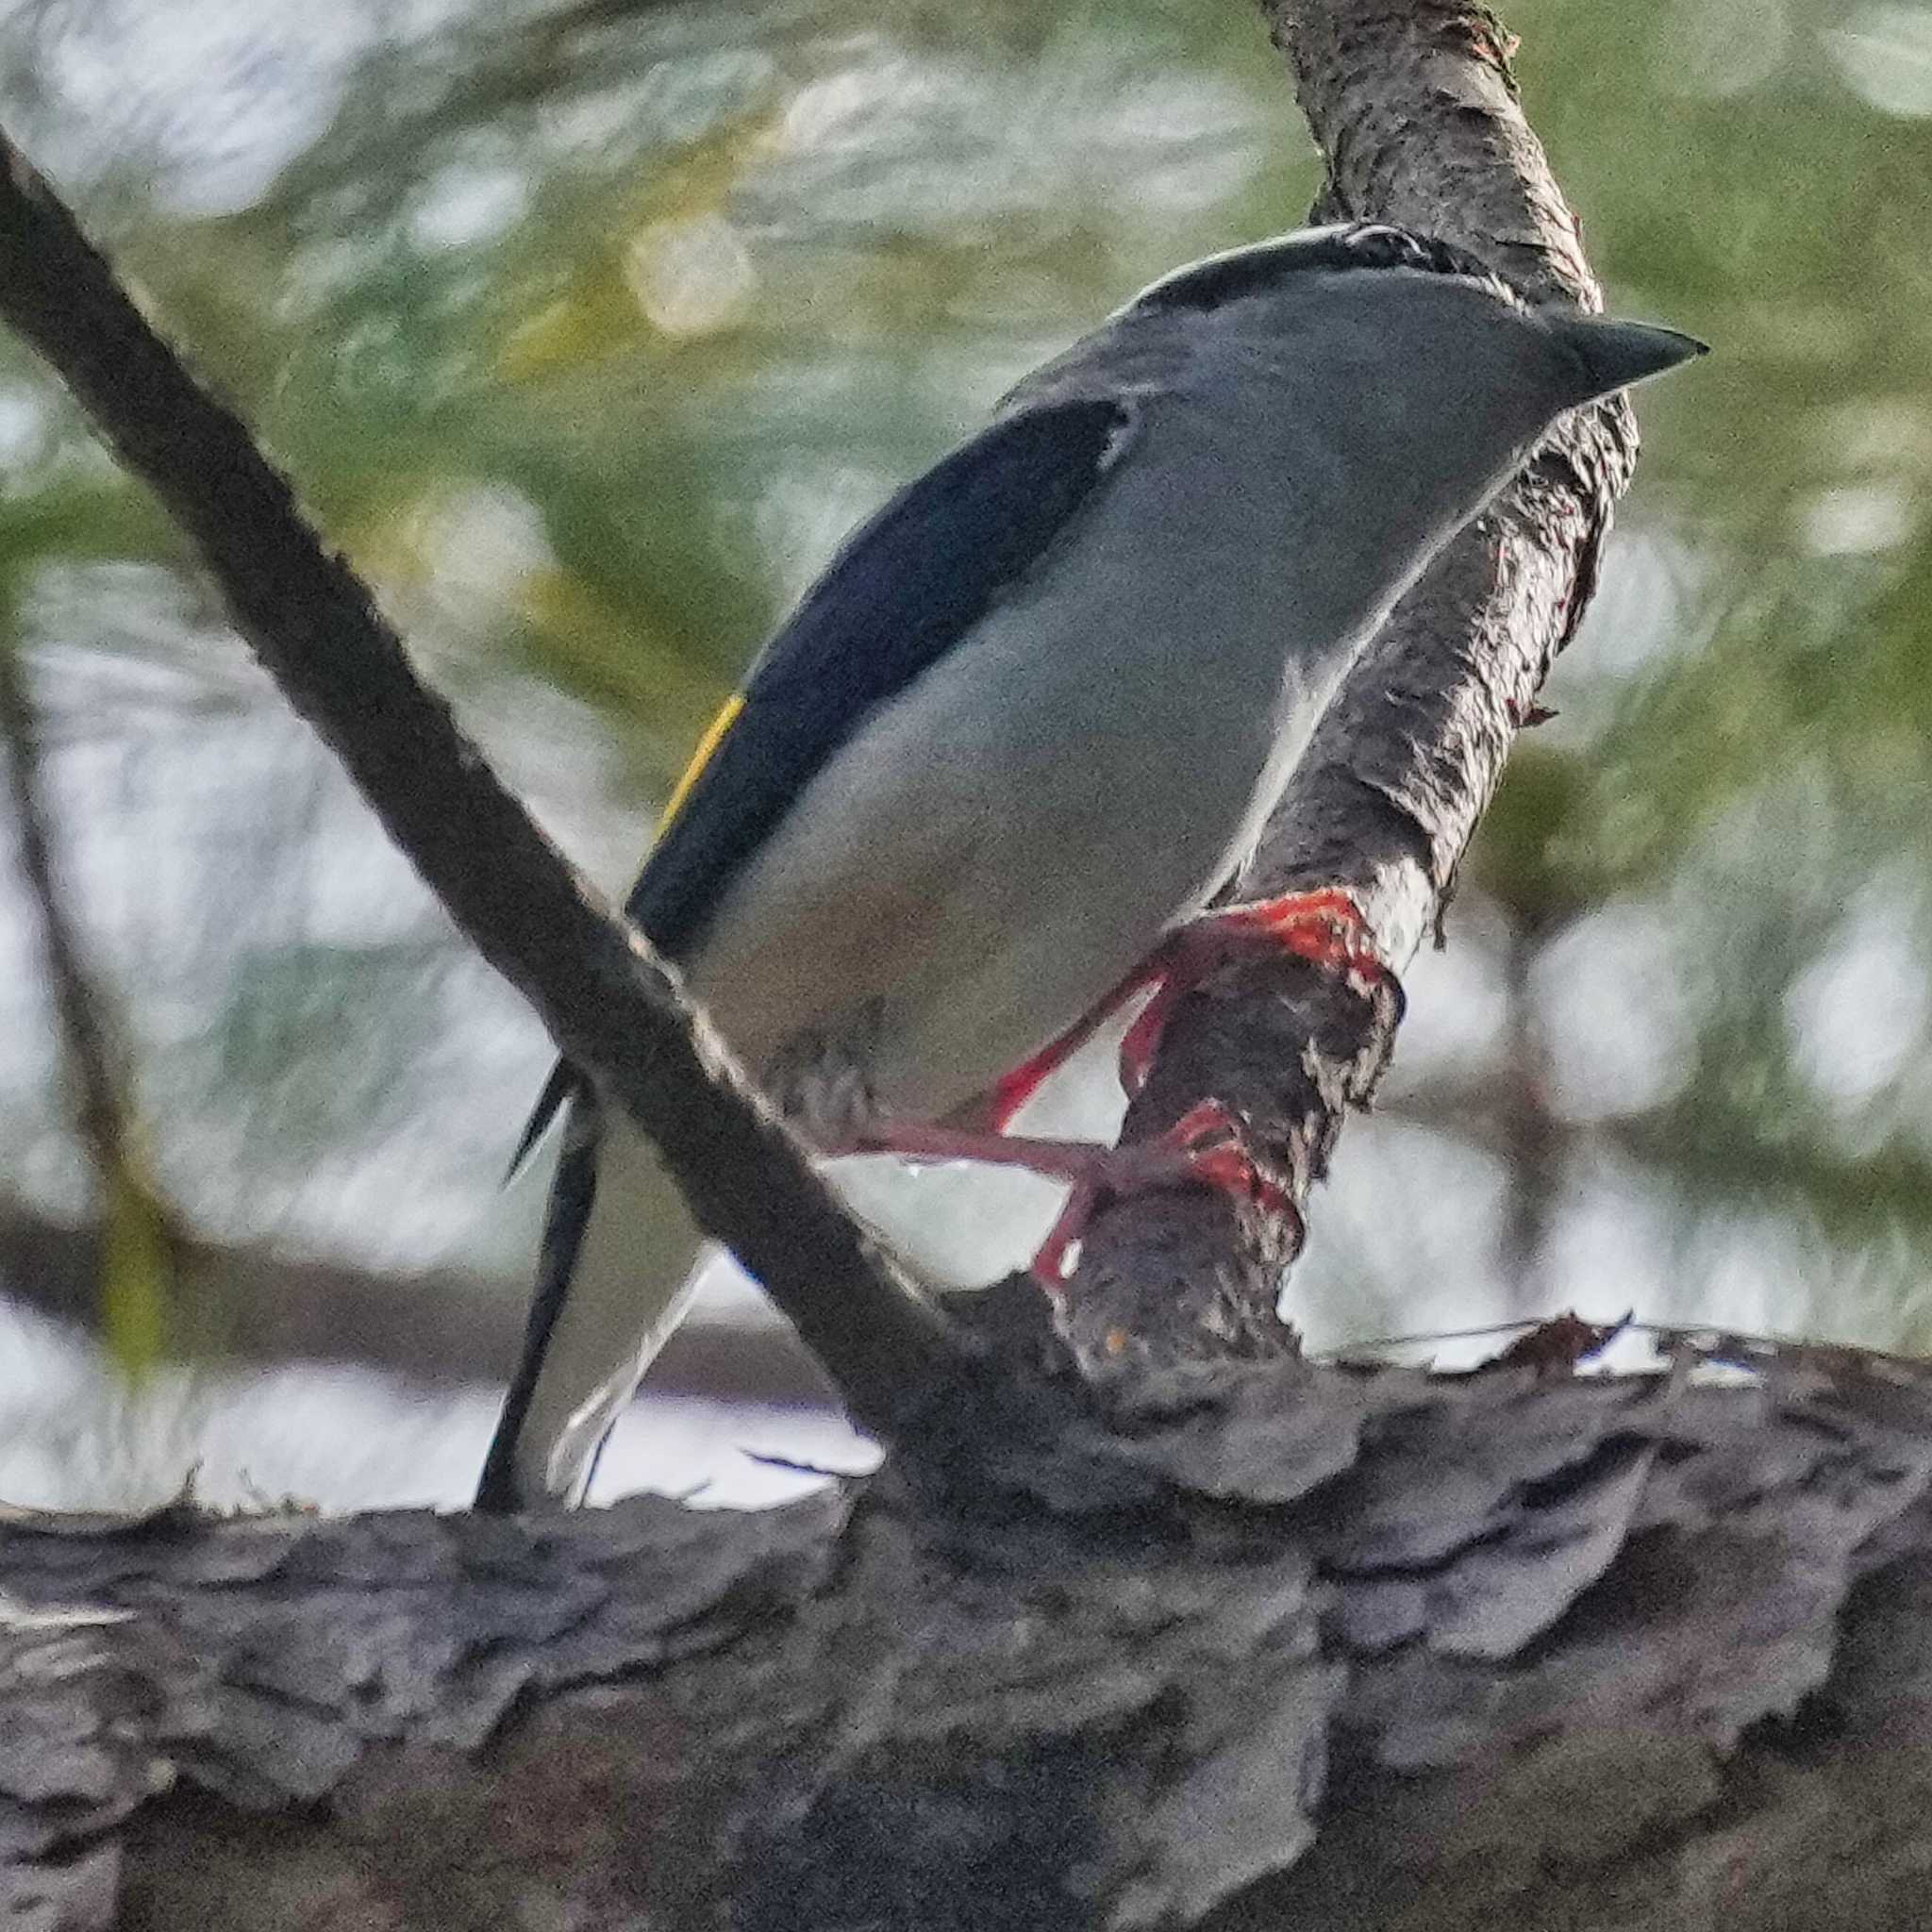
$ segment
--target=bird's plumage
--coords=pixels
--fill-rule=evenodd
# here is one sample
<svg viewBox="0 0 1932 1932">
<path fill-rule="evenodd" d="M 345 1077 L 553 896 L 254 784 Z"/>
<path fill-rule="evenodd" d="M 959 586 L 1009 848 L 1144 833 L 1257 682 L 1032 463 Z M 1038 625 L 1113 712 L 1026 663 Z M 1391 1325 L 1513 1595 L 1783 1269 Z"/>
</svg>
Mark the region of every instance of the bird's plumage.
<svg viewBox="0 0 1932 1932">
<path fill-rule="evenodd" d="M 1017 588 L 1103 482 L 1127 441 L 1133 418 L 1124 403 L 1103 397 L 1076 399 L 1012 414 L 952 453 L 899 492 L 851 536 L 785 625 L 774 635 L 703 740 L 674 791 L 658 836 L 625 908 L 660 951 L 675 957 L 696 938 L 729 875 L 753 854 L 814 776 L 868 716 L 938 659 L 1002 596 Z M 514 1172 L 577 1084 L 569 1067 L 559 1064 L 539 1099 L 510 1164 Z"/>
<path fill-rule="evenodd" d="M 941 1120 L 1074 1022 L 1208 902 L 1253 843 L 1339 681 L 1397 596 L 1489 497 L 1561 409 L 1614 386 L 1605 371 L 1622 356 L 1627 379 L 1684 353 L 1656 332 L 1595 356 L 1592 322 L 1532 310 L 1458 250 L 1396 229 L 1354 226 L 1283 238 L 1176 271 L 1017 387 L 991 424 L 901 492 L 852 538 L 759 658 L 674 808 L 627 903 L 632 917 L 675 962 L 752 1073 L 824 1145 L 872 1119 Z M 494 1506 L 582 1488 L 596 1442 L 675 1315 L 679 1276 L 613 1235 L 605 1182 L 619 1170 L 664 1213 L 669 1187 L 640 1141 L 563 1075 L 545 1097 L 569 1114 L 525 1349 L 478 1501 Z"/>
<path fill-rule="evenodd" d="M 699 935 L 724 884 L 865 720 L 946 654 L 999 598 L 1017 589 L 1101 485 L 1126 438 L 1132 416 L 1123 404 L 1100 397 L 1035 409 L 1002 420 L 945 458 L 896 495 L 851 538 L 755 663 L 741 689 L 741 707 L 653 849 L 625 905 L 629 914 L 659 947 L 675 955 Z"/>
<path fill-rule="evenodd" d="M 1332 225 L 1296 232 L 1218 253 L 1183 266 L 1158 279 L 1125 305 L 1125 309 L 1144 313 L 1182 310 L 1205 313 L 1233 301 L 1276 291 L 1291 278 L 1310 275 L 1396 270 L 1452 275 L 1486 286 L 1503 302 L 1520 303 L 1520 298 L 1476 257 L 1447 241 L 1384 225 L 1358 224 Z"/>
</svg>

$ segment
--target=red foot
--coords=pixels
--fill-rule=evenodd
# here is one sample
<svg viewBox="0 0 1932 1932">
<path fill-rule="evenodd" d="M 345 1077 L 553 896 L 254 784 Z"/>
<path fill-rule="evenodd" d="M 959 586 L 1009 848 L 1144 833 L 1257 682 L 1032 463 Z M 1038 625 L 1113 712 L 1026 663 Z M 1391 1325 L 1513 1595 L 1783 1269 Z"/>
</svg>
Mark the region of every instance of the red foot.
<svg viewBox="0 0 1932 1932">
<path fill-rule="evenodd" d="M 1172 935 L 1145 977 L 1158 980 L 1158 988 L 1123 1040 L 1120 1078 L 1130 1096 L 1144 1087 L 1175 1006 L 1216 968 L 1253 945 L 1277 946 L 1320 967 L 1374 985 L 1391 976 L 1365 920 L 1351 896 L 1339 889 L 1324 889 L 1210 910 Z"/>
<path fill-rule="evenodd" d="M 1033 1273 L 1052 1290 L 1065 1282 L 1071 1253 L 1103 1197 L 1181 1181 L 1221 1189 L 1277 1215 L 1295 1211 L 1291 1198 L 1256 1168 L 1238 1120 L 1218 1101 L 1200 1102 L 1160 1141 L 1123 1149 L 1009 1135 L 1003 1131 L 1024 1103 L 1129 1000 L 1146 991 L 1150 997 L 1124 1036 L 1120 1058 L 1121 1083 L 1131 1097 L 1143 1088 L 1176 1004 L 1215 969 L 1254 945 L 1280 947 L 1324 969 L 1375 985 L 1391 974 L 1354 899 L 1335 888 L 1214 909 L 1170 934 L 1148 961 L 1123 980 L 1076 1023 L 995 1083 L 982 1099 L 942 1124 L 891 1124 L 830 1152 L 886 1152 L 915 1159 L 967 1159 L 1024 1167 L 1071 1185 L 1070 1196 L 1033 1260 Z"/>
<path fill-rule="evenodd" d="M 1182 1169 L 1191 1179 L 1252 1202 L 1268 1213 L 1280 1214 L 1292 1208 L 1289 1193 L 1262 1174 L 1248 1149 L 1244 1129 L 1232 1111 L 1217 1100 L 1203 1100 L 1191 1108 L 1162 1139 L 1175 1149 Z"/>
<path fill-rule="evenodd" d="M 1314 963 L 1338 972 L 1354 973 L 1375 984 L 1391 974 L 1359 908 L 1345 891 L 1328 888 L 1219 908 L 1207 914 L 1185 930 L 1191 935 L 1208 927 L 1213 936 L 1236 941 L 1250 938 L 1269 941 Z"/>
<path fill-rule="evenodd" d="M 889 1153 L 911 1159 L 967 1159 L 1022 1168 L 1071 1185 L 1070 1196 L 1034 1257 L 1032 1272 L 1047 1288 L 1058 1291 L 1066 1278 L 1071 1252 L 1102 1199 L 1162 1186 L 1195 1185 L 1219 1189 L 1275 1215 L 1294 1212 L 1289 1193 L 1263 1175 L 1249 1153 L 1240 1121 L 1222 1102 L 1199 1102 L 1160 1139 L 1125 1147 L 1109 1147 L 1091 1142 L 1011 1136 L 940 1124 L 887 1122 L 844 1144 L 824 1147 L 824 1154 Z"/>
<path fill-rule="evenodd" d="M 1240 1120 L 1221 1101 L 1206 1100 L 1196 1104 L 1158 1141 L 1098 1152 L 1094 1172 L 1077 1184 L 1034 1257 L 1030 1272 L 1051 1291 L 1059 1291 L 1071 1271 L 1072 1254 L 1101 1200 L 1161 1186 L 1192 1184 L 1225 1191 L 1275 1216 L 1296 1212 L 1290 1193 L 1264 1175 L 1250 1154 Z"/>
<path fill-rule="evenodd" d="M 1115 986 L 1069 1028 L 997 1081 L 983 1099 L 958 1118 L 1003 1133 L 1037 1090 L 1132 998 L 1152 991 L 1124 1037 L 1120 1057 L 1120 1077 L 1130 1098 L 1143 1088 L 1175 1005 L 1206 976 L 1241 948 L 1255 944 L 1280 946 L 1320 966 L 1376 982 L 1390 975 L 1364 918 L 1349 894 L 1337 889 L 1325 889 L 1211 910 L 1171 934 L 1149 959 Z"/>
</svg>

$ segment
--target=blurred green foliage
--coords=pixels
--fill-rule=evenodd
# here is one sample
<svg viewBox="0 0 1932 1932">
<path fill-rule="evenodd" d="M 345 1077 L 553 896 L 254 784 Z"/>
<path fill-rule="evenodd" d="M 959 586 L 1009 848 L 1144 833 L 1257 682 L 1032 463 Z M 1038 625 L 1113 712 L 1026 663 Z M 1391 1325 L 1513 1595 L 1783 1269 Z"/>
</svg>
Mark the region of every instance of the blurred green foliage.
<svg viewBox="0 0 1932 1932">
<path fill-rule="evenodd" d="M 1314 157 L 1258 21 L 1240 0 L 958 0 L 881 8 L 842 0 L 347 0 L 323 10 L 283 0 L 19 0 L 0 12 L 4 110 L 202 369 L 233 397 L 538 809 L 614 884 L 715 697 L 853 521 L 975 421 L 1008 380 L 1174 261 L 1296 223 L 1313 192 Z M 1385 1130 L 1351 1141 L 1321 1253 L 1331 1325 L 1362 1333 L 1634 1289 L 1646 1315 L 1706 1316 L 1740 1271 L 1764 1284 L 1761 1319 L 1890 1344 L 1932 1344 L 1921 1284 L 1932 1241 L 1932 1097 L 1924 1069 L 1932 937 L 1932 255 L 1924 244 L 1932 167 L 1932 8 L 1807 0 L 1529 0 L 1509 9 L 1525 96 L 1618 308 L 1698 330 L 1721 353 L 1642 400 L 1649 450 L 1597 604 L 1484 829 L 1442 966 L 1424 964 Z M 87 921 L 135 1025 L 148 1129 L 170 1189 L 204 1226 L 405 1255 L 516 1251 L 532 1202 L 491 1192 L 544 1048 L 514 1004 L 472 966 L 225 634 L 167 524 L 115 472 L 21 351 L 0 342 L 0 580 L 13 585 L 63 765 Z M 0 1084 L 15 1190 L 58 1199 L 76 1188 L 26 989 Z M 1420 1201 L 1488 1203 L 1392 1251 L 1363 1239 L 1363 1202 L 1411 1157 L 1405 1120 L 1434 1152 Z"/>
</svg>

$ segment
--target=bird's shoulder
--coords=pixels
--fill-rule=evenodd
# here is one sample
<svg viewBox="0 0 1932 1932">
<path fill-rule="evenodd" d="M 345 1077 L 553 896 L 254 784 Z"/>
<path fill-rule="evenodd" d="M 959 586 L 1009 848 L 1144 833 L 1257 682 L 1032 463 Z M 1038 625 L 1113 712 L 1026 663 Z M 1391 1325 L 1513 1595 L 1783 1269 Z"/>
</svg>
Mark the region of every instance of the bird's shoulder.
<svg viewBox="0 0 1932 1932">
<path fill-rule="evenodd" d="M 1131 440 L 1139 418 L 1135 402 L 1115 393 L 1060 396 L 1004 414 L 908 484 L 855 531 L 751 667 L 741 691 L 747 712 L 778 697 L 793 704 L 805 680 L 821 691 L 820 723 L 830 729 L 901 688 L 951 644 L 1034 568 L 1092 496 Z M 828 670 L 848 680 L 838 693 L 822 690 Z"/>
<path fill-rule="evenodd" d="M 1003 415 L 901 491 L 854 534 L 754 664 L 722 727 L 708 735 L 703 761 L 687 778 L 629 901 L 629 910 L 657 943 L 675 952 L 697 933 L 727 877 L 760 845 L 814 777 L 878 707 L 900 694 L 963 639 L 991 608 L 1027 578 L 1091 503 L 1136 433 L 1137 405 L 1118 395 L 1076 396 Z"/>
</svg>

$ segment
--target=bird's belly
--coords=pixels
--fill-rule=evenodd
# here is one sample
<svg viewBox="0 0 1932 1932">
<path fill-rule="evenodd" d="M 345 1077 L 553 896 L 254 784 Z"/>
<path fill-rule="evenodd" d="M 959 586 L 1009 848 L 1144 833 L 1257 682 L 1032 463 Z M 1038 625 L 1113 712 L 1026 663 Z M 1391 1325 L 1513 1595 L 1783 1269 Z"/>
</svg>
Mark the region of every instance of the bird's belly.
<svg viewBox="0 0 1932 1932">
<path fill-rule="evenodd" d="M 685 971 L 728 1041 L 781 1096 L 794 1074 L 816 1063 L 845 1071 L 867 1106 L 912 1118 L 938 1118 L 969 1100 L 1081 1017 L 1148 957 L 1169 928 L 1199 909 L 1249 848 L 1307 737 L 1316 707 L 1282 667 L 1293 655 L 1274 642 L 1263 674 L 1225 677 L 1191 651 L 1197 631 L 1221 637 L 1253 616 L 1213 605 L 1248 592 L 1241 586 L 1168 575 L 1154 586 L 1121 583 L 1117 610 L 1086 608 L 1083 621 L 1117 624 L 1103 649 L 1057 638 L 1022 604 L 1004 613 L 882 710 L 811 782 L 796 807 L 733 880 Z"/>
</svg>

